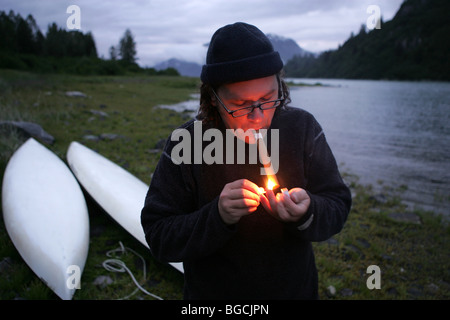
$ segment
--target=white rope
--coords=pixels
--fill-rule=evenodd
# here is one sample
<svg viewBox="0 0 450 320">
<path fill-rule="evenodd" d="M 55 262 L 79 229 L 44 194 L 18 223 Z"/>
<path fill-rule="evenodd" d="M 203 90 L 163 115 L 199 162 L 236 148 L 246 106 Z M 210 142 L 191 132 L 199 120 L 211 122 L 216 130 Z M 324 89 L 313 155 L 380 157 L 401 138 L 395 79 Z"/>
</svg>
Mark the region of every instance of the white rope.
<svg viewBox="0 0 450 320">
<path fill-rule="evenodd" d="M 137 287 L 135 291 L 129 295 L 121 299 L 127 299 L 133 295 L 139 290 L 148 295 L 154 298 L 159 300 L 163 300 L 162 298 L 156 295 L 149 292 L 142 287 L 135 278 L 133 274 L 122 260 L 114 258 L 105 260 L 102 264 L 105 269 L 111 272 L 121 272 L 119 273 L 127 272 L 130 276 Z M 105 254 L 109 257 L 111 257 L 115 254 L 118 253 L 122 255 L 129 251 L 138 256 L 142 260 L 143 264 L 143 274 L 144 282 L 146 279 L 146 265 L 145 261 L 142 256 L 133 250 L 127 247 L 122 246 L 124 245 L 119 240 L 120 247 L 109 251 Z"/>
</svg>

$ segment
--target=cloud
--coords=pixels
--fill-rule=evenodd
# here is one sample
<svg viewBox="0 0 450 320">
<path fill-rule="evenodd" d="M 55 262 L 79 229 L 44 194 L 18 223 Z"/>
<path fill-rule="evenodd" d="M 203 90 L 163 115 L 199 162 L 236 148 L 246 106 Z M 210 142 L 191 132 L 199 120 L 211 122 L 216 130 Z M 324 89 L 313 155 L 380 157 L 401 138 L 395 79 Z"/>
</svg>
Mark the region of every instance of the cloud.
<svg viewBox="0 0 450 320">
<path fill-rule="evenodd" d="M 313 0 L 211 0 L 207 1 L 195 0 L 186 1 L 176 0 L 135 0 L 110 2 L 104 1 L 74 0 L 53 1 L 49 0 L 3 0 L 2 8 L 12 9 L 23 16 L 32 14 L 44 34 L 49 24 L 55 22 L 61 27 L 65 27 L 68 16 L 66 10 L 69 5 L 76 4 L 81 8 L 81 31 L 93 33 L 99 55 L 109 58 L 109 46 L 118 44 L 126 29 L 130 29 L 135 38 L 140 64 L 150 66 L 169 58 L 176 57 L 200 63 L 204 61 L 206 49 L 203 44 L 209 42 L 213 33 L 221 26 L 238 21 L 243 21 L 256 25 L 265 33 L 271 33 L 294 39 L 304 49 L 316 52 L 336 48 L 348 38 L 351 32 L 358 32 L 361 25 L 365 23 L 368 16 L 366 9 L 372 3 L 380 6 L 384 20 L 390 20 L 398 9 L 403 0 L 323 0 L 319 1 Z"/>
</svg>

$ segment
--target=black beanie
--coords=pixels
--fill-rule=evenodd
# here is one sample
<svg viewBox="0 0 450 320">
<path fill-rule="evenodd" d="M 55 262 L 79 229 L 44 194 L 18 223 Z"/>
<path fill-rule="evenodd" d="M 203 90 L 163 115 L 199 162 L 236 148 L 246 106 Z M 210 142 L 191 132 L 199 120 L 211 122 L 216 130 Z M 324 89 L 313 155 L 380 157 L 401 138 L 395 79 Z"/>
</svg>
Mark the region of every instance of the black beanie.
<svg viewBox="0 0 450 320">
<path fill-rule="evenodd" d="M 274 51 L 272 44 L 265 34 L 256 27 L 242 22 L 238 22 L 233 24 L 227 25 L 217 30 L 213 35 L 207 52 L 206 63 L 202 68 L 201 77 L 202 82 L 214 86 L 229 83 L 251 80 L 277 74 L 283 67 L 283 63 L 278 52 Z"/>
</svg>

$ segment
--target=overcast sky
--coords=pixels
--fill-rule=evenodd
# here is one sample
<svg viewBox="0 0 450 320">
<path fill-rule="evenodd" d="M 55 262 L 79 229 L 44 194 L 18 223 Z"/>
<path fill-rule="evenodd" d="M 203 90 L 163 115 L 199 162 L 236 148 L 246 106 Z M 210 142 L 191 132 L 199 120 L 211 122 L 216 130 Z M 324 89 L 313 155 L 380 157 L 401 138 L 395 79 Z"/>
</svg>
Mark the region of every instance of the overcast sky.
<svg viewBox="0 0 450 320">
<path fill-rule="evenodd" d="M 117 44 L 128 27 L 131 31 L 137 44 L 138 63 L 142 66 L 150 66 L 173 57 L 203 64 L 207 48 L 203 45 L 209 42 L 214 31 L 227 24 L 241 21 L 256 25 L 264 32 L 294 39 L 303 49 L 314 52 L 335 49 L 349 37 L 351 32 L 358 33 L 361 25 L 365 24 L 370 14 L 366 12 L 369 5 L 379 5 L 383 21 L 391 20 L 404 0 L 186 0 L 138 0 L 116 1 L 66 0 L 1 0 L 0 9 L 7 12 L 11 10 L 25 17 L 31 13 L 45 35 L 49 23 L 56 22 L 60 28 L 67 28 L 67 21 L 70 15 L 66 10 L 71 4 L 80 6 L 81 31 L 85 33 L 89 31 L 93 34 L 100 57 L 109 58 L 109 47 Z"/>
</svg>

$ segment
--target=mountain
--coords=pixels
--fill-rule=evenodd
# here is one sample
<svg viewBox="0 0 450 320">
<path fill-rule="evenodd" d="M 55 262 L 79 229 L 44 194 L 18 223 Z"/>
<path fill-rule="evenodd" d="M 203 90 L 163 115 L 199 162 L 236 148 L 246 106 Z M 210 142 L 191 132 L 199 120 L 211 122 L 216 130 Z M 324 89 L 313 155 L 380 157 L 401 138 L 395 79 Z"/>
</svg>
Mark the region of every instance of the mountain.
<svg viewBox="0 0 450 320">
<path fill-rule="evenodd" d="M 289 59 L 295 56 L 299 56 L 314 55 L 314 54 L 301 48 L 294 40 L 280 36 L 272 34 L 267 34 L 267 36 L 272 43 L 275 50 L 279 52 L 282 59 L 285 64 Z M 174 58 L 170 59 L 157 64 L 153 68 L 157 70 L 163 70 L 169 68 L 173 68 L 177 70 L 182 76 L 199 77 L 201 73 L 202 65 L 192 62 L 181 60 Z M 210 46 L 208 42 L 205 46 L 206 47 Z"/>
<path fill-rule="evenodd" d="M 447 15 L 450 10 L 450 0 L 405 0 L 392 20 L 385 22 L 381 21 L 381 29 L 374 29 L 368 32 L 363 24 L 358 35 L 353 35 L 341 46 L 337 49 L 324 52 L 317 57 L 295 57 L 286 63 L 286 76 L 293 77 L 326 78 L 377 79 L 421 80 L 450 80 L 450 43 L 447 38 L 450 33 L 450 20 Z"/>
<path fill-rule="evenodd" d="M 196 77 L 200 77 L 202 66 L 198 64 L 193 62 L 188 62 L 183 60 L 175 59 L 177 58 L 172 58 L 170 59 L 162 62 L 154 66 L 154 69 L 158 70 L 163 70 L 169 68 L 173 68 L 177 70 L 182 76 Z"/>
<path fill-rule="evenodd" d="M 284 63 L 285 63 L 289 60 L 295 56 L 299 56 L 301 57 L 305 56 L 314 55 L 314 54 L 301 48 L 293 39 L 287 38 L 277 35 L 271 34 L 267 34 L 267 36 L 271 42 L 274 47 L 275 51 L 278 51 Z"/>
</svg>

